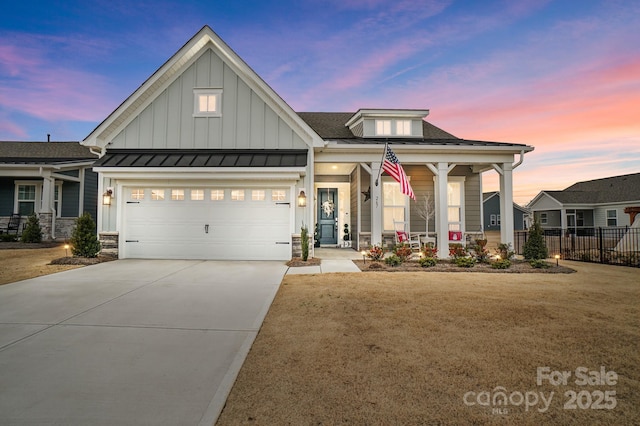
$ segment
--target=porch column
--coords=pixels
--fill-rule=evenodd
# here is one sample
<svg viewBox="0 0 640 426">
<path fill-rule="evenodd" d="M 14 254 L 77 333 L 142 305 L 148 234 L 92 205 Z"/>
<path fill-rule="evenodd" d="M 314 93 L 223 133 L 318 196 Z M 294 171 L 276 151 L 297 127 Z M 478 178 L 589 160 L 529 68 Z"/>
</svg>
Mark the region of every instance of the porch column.
<svg viewBox="0 0 640 426">
<path fill-rule="evenodd" d="M 512 167 L 512 163 L 503 163 L 501 166 L 502 172 L 500 175 L 500 205 L 501 223 L 500 227 L 501 233 L 501 243 L 510 244 L 514 248 L 514 227 L 513 204 L 513 188 Z"/>
<path fill-rule="evenodd" d="M 53 209 L 53 203 L 55 183 L 55 178 L 51 177 L 50 172 L 44 172 L 43 175 L 42 196 L 42 200 L 39 213 L 39 218 L 44 241 L 48 241 L 55 238 L 55 215 L 56 213 Z"/>
<path fill-rule="evenodd" d="M 380 173 L 381 163 L 379 162 L 372 162 L 371 165 L 370 184 L 371 188 L 371 245 L 377 245 L 382 246 L 382 232 L 383 228 L 382 219 L 383 221 L 382 212 L 382 184 L 381 179 L 377 179 Z M 378 185 L 376 185 L 376 179 L 377 181 Z"/>
<path fill-rule="evenodd" d="M 442 162 L 437 163 L 436 186 L 436 224 L 438 257 L 443 258 L 449 258 L 449 240 L 448 211 L 448 200 L 447 196 L 448 192 L 448 176 L 449 168 L 448 163 Z"/>
</svg>

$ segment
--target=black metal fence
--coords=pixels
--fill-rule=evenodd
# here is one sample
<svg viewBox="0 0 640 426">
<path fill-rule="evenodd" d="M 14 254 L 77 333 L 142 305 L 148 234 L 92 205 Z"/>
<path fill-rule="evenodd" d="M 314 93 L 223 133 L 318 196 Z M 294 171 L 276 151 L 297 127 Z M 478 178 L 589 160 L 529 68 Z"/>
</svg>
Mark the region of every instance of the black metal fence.
<svg viewBox="0 0 640 426">
<path fill-rule="evenodd" d="M 561 259 L 608 264 L 640 267 L 640 229 L 627 227 L 608 227 L 604 228 L 584 228 L 574 229 L 546 228 L 544 237 L 550 256 L 560 255 Z M 514 244 L 516 253 L 522 254 L 524 244 L 529 236 L 528 231 L 516 231 Z"/>
</svg>

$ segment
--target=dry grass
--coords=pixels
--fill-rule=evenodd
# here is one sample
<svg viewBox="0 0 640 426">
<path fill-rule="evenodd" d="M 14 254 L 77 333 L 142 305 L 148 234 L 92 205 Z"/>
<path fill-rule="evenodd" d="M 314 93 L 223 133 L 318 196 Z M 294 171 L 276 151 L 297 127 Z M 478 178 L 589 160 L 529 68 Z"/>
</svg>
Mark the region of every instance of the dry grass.
<svg viewBox="0 0 640 426">
<path fill-rule="evenodd" d="M 62 245 L 53 247 L 26 249 L 0 249 L 0 256 L 0 285 L 72 269 L 82 266 L 83 265 L 49 265 L 52 260 L 65 256 L 65 251 Z"/>
<path fill-rule="evenodd" d="M 579 271 L 573 274 L 389 273 L 294 275 L 286 277 L 228 399 L 217 424 L 301 425 L 356 424 L 384 425 L 403 424 L 640 424 L 640 376 L 639 337 L 640 295 L 638 269 L 565 262 Z M 511 392 L 555 392 L 548 410 L 541 414 L 542 402 L 526 411 L 524 406 L 466 406 L 463 399 L 466 392 L 491 392 L 500 385 Z M 582 366 L 598 371 L 602 365 L 620 376 L 616 386 L 577 386 L 573 375 L 566 386 L 536 385 L 536 368 L 573 371 Z M 566 391 L 616 390 L 617 405 L 613 410 L 563 409 Z M 507 408 L 507 414 L 491 413 L 496 408 Z"/>
</svg>

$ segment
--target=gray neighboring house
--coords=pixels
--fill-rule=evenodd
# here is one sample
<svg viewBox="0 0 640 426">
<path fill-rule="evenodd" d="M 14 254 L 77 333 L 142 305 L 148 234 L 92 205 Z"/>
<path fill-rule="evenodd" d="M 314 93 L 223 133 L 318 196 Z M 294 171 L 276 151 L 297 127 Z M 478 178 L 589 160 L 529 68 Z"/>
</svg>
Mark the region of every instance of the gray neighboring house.
<svg viewBox="0 0 640 426">
<path fill-rule="evenodd" d="M 484 231 L 499 231 L 501 228 L 500 201 L 500 194 L 498 191 L 496 191 L 483 193 L 483 226 Z M 513 202 L 513 218 L 514 230 L 524 230 L 528 229 L 528 224 L 530 213 L 527 209 Z"/>
<path fill-rule="evenodd" d="M 630 174 L 575 183 L 562 191 L 542 191 L 528 204 L 535 218 L 543 228 L 559 228 L 571 230 L 577 234 L 588 233 L 599 227 L 618 227 L 631 225 L 631 211 L 640 207 L 640 173 Z"/>
<path fill-rule="evenodd" d="M 38 214 L 44 240 L 64 240 L 69 238 L 75 224 L 75 219 L 84 212 L 89 212 L 95 219 L 97 212 L 97 174 L 90 169 L 97 158 L 89 149 L 76 142 L 25 142 L 3 141 L 0 144 L 0 231 L 5 229 L 11 215 L 17 213 L 21 216 L 21 230 L 27 218 L 33 211 Z"/>
</svg>

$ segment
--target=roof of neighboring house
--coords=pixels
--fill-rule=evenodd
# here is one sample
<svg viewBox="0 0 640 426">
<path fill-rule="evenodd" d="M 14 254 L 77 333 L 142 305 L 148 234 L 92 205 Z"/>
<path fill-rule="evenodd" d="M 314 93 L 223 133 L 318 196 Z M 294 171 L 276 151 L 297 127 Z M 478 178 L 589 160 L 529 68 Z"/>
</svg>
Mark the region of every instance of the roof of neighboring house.
<svg viewBox="0 0 640 426">
<path fill-rule="evenodd" d="M 84 160 L 94 160 L 98 157 L 91 153 L 88 148 L 79 144 L 79 142 L 28 142 L 0 141 L 0 164 L 34 164 L 57 163 Z"/>
<path fill-rule="evenodd" d="M 490 191 L 492 192 L 487 192 L 483 193 L 483 203 L 487 201 L 495 196 L 500 197 L 499 191 Z M 525 207 L 521 206 L 518 204 L 514 202 L 513 204 L 514 208 L 516 208 L 526 213 L 530 213 L 530 211 Z"/>
<path fill-rule="evenodd" d="M 220 149 L 198 150 L 109 150 L 106 155 L 95 163 L 93 167 L 305 167 L 307 163 L 307 150 L 303 149 L 279 150 L 230 150 Z"/>
<path fill-rule="evenodd" d="M 586 181 L 576 183 L 561 191 L 543 191 L 547 194 L 563 204 L 599 204 L 629 201 L 636 201 L 640 200 L 640 173 L 631 174 Z"/>
</svg>

